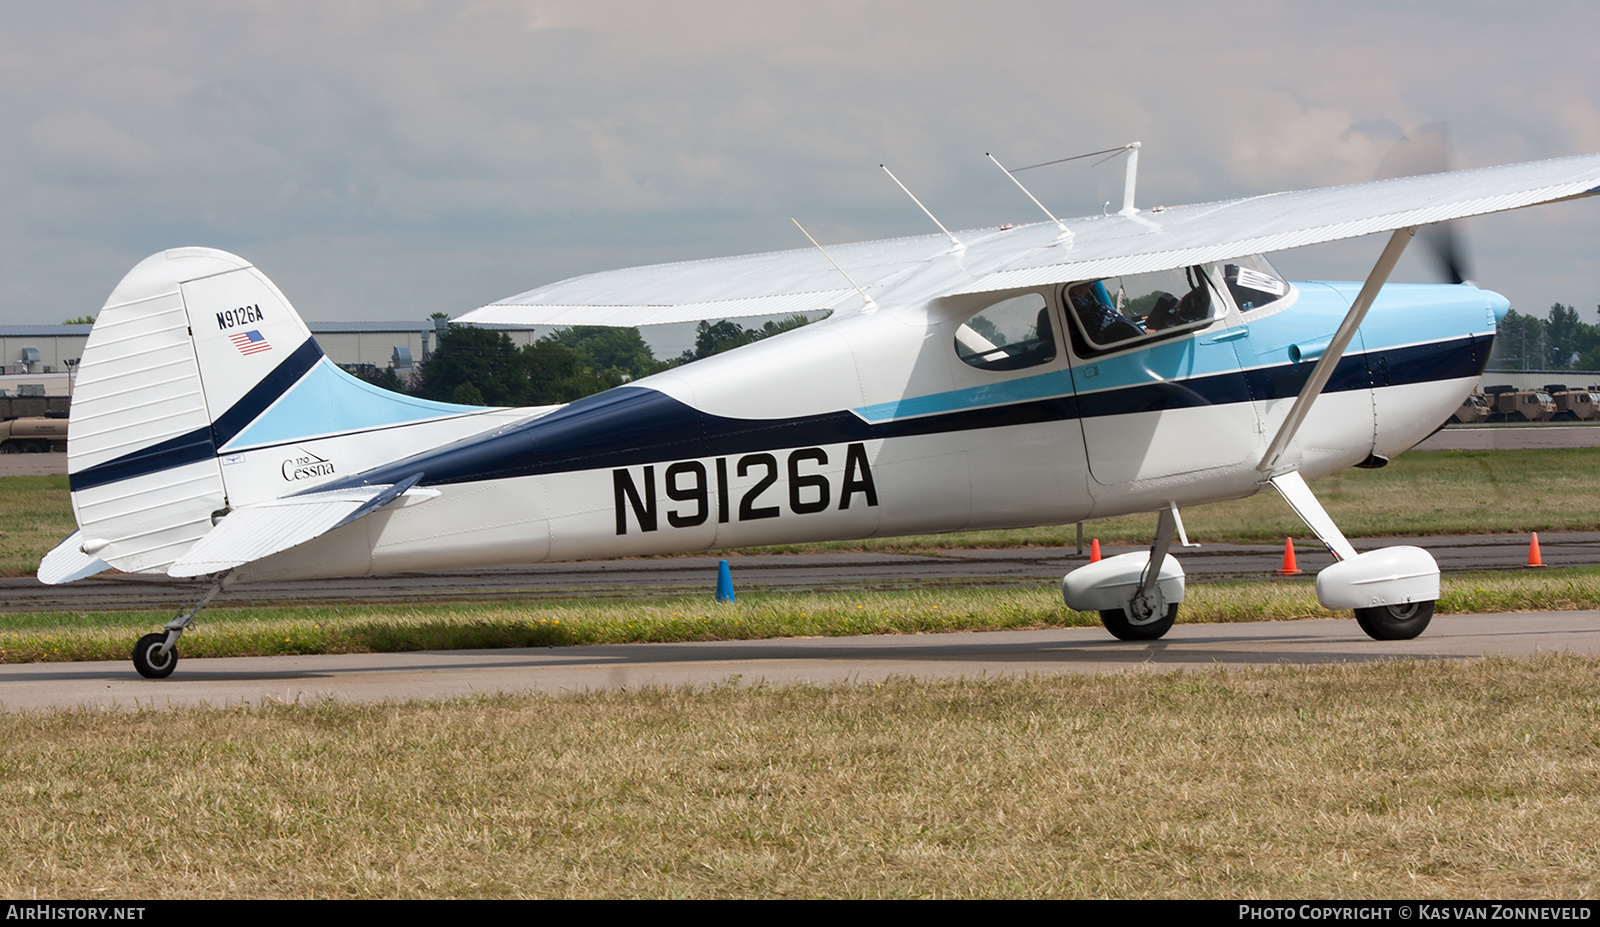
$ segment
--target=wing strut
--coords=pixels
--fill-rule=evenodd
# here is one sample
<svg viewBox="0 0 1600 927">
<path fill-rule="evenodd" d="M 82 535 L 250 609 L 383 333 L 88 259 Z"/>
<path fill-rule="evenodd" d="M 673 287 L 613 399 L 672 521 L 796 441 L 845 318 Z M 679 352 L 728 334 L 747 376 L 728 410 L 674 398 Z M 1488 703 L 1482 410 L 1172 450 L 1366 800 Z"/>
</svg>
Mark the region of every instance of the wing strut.
<svg viewBox="0 0 1600 927">
<path fill-rule="evenodd" d="M 1394 268 L 1405 248 L 1416 232 L 1416 226 L 1396 229 L 1333 338 L 1315 366 L 1281 426 L 1266 450 L 1257 469 L 1270 479 L 1278 475 L 1275 469 L 1278 461 L 1303 423 L 1316 399 L 1327 383 L 1374 300 Z"/>
</svg>

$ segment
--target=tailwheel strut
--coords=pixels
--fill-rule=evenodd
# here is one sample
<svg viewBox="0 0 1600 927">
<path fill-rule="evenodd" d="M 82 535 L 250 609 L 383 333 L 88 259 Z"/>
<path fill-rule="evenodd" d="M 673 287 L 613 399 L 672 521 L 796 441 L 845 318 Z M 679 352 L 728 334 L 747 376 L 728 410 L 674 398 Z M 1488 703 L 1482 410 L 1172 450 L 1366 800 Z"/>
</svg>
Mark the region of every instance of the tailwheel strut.
<svg viewBox="0 0 1600 927">
<path fill-rule="evenodd" d="M 163 632 L 151 633 L 140 638 L 133 649 L 132 660 L 136 671 L 143 677 L 149 679 L 162 679 L 171 675 L 178 661 L 177 642 L 198 613 L 230 582 L 231 574 L 223 574 L 214 583 L 208 592 L 192 607 L 167 623 Z"/>
</svg>

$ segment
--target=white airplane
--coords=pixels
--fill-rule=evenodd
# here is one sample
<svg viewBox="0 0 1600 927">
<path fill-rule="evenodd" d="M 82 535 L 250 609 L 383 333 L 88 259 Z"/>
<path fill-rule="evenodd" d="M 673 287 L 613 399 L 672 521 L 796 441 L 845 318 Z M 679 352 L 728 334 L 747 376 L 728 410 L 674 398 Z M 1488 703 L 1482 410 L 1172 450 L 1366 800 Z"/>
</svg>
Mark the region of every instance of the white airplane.
<svg viewBox="0 0 1600 927">
<path fill-rule="evenodd" d="M 138 642 L 132 660 L 144 677 L 167 677 L 177 663 L 176 643 L 197 610 L 228 584 L 1068 523 L 1139 512 L 1159 512 L 1152 548 L 1083 566 L 1063 578 L 1066 605 L 1099 611 L 1109 632 L 1128 640 L 1160 638 L 1171 626 L 1184 596 L 1184 572 L 1169 551 L 1183 508 L 1277 489 L 1337 558 L 1316 580 L 1321 604 L 1353 611 L 1372 638 L 1410 639 L 1427 626 L 1439 588 L 1438 567 L 1421 548 L 1392 547 L 1357 555 L 1307 487 L 1307 481 L 1351 466 L 1380 466 L 1435 430 L 1473 388 L 1508 300 L 1470 285 L 1382 285 L 1418 226 L 1600 193 L 1600 154 L 1177 207 L 1133 208 L 1131 165 L 1124 207 L 1113 215 L 620 270 L 564 280 L 468 315 L 468 321 L 513 311 L 567 324 L 635 324 L 832 310 L 823 321 L 562 406 L 510 409 L 453 406 L 386 392 L 348 375 L 326 358 L 284 296 L 258 269 L 234 255 L 201 247 L 163 251 L 138 264 L 111 293 L 82 355 L 70 424 L 68 464 L 77 531 L 42 560 L 41 581 L 65 583 L 108 569 L 211 580 L 199 605 Z M 1394 233 L 1365 283 L 1287 283 L 1260 253 L 1386 231 Z"/>
</svg>

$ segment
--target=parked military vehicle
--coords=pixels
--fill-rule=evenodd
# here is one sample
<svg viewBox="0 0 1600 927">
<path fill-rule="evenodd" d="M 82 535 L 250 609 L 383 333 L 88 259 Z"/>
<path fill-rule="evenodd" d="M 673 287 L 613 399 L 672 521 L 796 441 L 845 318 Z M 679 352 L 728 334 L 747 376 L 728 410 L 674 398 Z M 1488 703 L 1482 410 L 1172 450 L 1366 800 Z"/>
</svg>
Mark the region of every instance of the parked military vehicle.
<svg viewBox="0 0 1600 927">
<path fill-rule="evenodd" d="M 1493 412 L 1493 407 L 1487 398 L 1481 393 L 1473 393 L 1466 397 L 1455 413 L 1447 420 L 1446 424 L 1475 424 L 1487 421 Z"/>
<path fill-rule="evenodd" d="M 64 419 L 70 412 L 71 397 L 64 395 L 40 396 L 14 396 L 0 395 L 0 420 L 9 420 L 27 417 L 60 417 Z"/>
<path fill-rule="evenodd" d="M 25 417 L 0 422 L 0 453 L 8 454 L 23 453 L 43 453 L 66 450 L 68 419 L 64 417 Z"/>
<path fill-rule="evenodd" d="M 1492 403 L 1493 411 L 1488 421 L 1495 422 L 1535 422 L 1550 421 L 1556 414 L 1557 408 L 1550 394 L 1542 390 L 1518 390 L 1512 386 L 1492 386 L 1485 389 L 1486 398 Z"/>
<path fill-rule="evenodd" d="M 1569 387 L 1564 384 L 1546 384 L 1543 390 L 1550 394 L 1556 406 L 1557 410 L 1554 420 L 1563 421 L 1588 421 L 1600 417 L 1600 396 L 1585 387 Z"/>
</svg>

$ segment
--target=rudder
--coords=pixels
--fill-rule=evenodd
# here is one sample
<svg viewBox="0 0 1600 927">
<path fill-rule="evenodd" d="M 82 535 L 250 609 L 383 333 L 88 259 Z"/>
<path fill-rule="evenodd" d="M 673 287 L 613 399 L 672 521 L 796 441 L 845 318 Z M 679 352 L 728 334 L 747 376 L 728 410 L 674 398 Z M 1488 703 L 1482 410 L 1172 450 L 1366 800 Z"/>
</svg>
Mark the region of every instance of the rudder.
<svg viewBox="0 0 1600 927">
<path fill-rule="evenodd" d="M 228 509 L 228 498 L 216 451 L 318 362 L 323 354 L 287 300 L 267 278 L 242 258 L 214 249 L 188 248 L 165 251 L 140 262 L 117 286 L 96 321 L 80 363 L 69 426 L 68 471 L 74 509 L 87 552 L 129 573 L 162 571 L 211 529 L 214 517 Z"/>
</svg>

